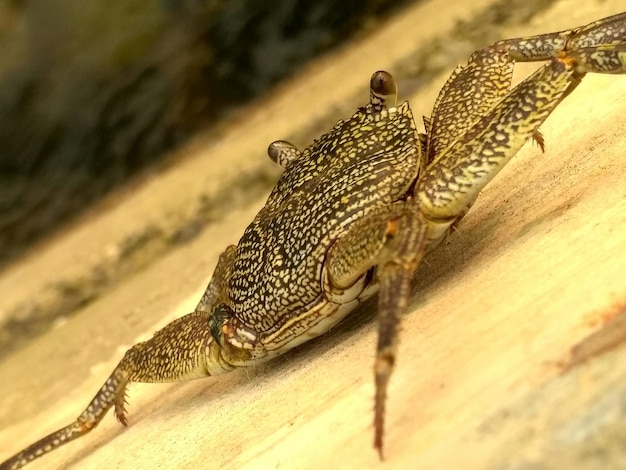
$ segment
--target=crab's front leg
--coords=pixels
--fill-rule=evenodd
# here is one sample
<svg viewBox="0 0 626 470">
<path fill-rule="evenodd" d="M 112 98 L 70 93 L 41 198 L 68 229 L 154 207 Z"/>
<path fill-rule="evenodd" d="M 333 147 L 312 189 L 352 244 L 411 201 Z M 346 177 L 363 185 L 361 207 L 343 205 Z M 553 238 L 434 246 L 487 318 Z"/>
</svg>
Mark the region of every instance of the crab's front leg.
<svg viewBox="0 0 626 470">
<path fill-rule="evenodd" d="M 353 225 L 331 249 L 324 272 L 325 282 L 329 289 L 341 291 L 350 287 L 372 267 L 376 267 L 376 276 L 380 286 L 379 297 L 379 320 L 377 349 L 375 365 L 375 414 L 374 419 L 375 435 L 374 444 L 382 459 L 385 404 L 388 382 L 395 363 L 399 321 L 401 316 L 406 310 L 410 294 L 410 281 L 415 270 L 425 251 L 427 227 L 415 204 L 411 202 L 400 202 L 390 206 L 383 207 Z"/>
<path fill-rule="evenodd" d="M 215 307 L 225 296 L 225 284 L 230 274 L 230 270 L 236 247 L 230 246 L 221 256 L 210 284 L 195 311 L 172 322 L 156 333 L 150 340 L 137 344 L 127 351 L 123 358 L 86 408 L 75 421 L 36 442 L 4 462 L 0 464 L 0 470 L 17 470 L 31 461 L 88 433 L 98 425 L 110 408 L 114 408 L 115 416 L 123 425 L 127 424 L 125 405 L 125 394 L 127 385 L 131 382 L 176 382 L 222 374 L 234 368 L 220 343 L 225 333 L 218 329 L 228 325 L 222 318 L 216 318 Z"/>
<path fill-rule="evenodd" d="M 176 382 L 225 373 L 234 368 L 222 360 L 219 348 L 212 337 L 206 312 L 194 312 L 176 320 L 157 332 L 150 340 L 137 344 L 129 350 L 86 408 L 75 421 L 36 442 L 1 464 L 0 470 L 17 470 L 31 461 L 88 433 L 98 425 L 110 408 L 114 407 L 115 415 L 123 425 L 127 424 L 125 405 L 125 394 L 127 385 L 131 382 Z"/>
</svg>

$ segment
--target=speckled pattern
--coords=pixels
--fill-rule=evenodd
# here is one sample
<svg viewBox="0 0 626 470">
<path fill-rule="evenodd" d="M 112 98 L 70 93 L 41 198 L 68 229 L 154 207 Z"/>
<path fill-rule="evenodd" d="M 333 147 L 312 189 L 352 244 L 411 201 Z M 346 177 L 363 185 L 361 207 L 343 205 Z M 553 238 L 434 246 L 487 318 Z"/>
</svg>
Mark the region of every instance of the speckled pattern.
<svg viewBox="0 0 626 470">
<path fill-rule="evenodd" d="M 378 285 L 380 326 L 376 364 L 375 444 L 382 456 L 384 415 L 387 385 L 395 360 L 399 317 L 406 310 L 410 279 L 424 252 L 438 243 L 457 220 L 463 217 L 481 190 L 537 130 L 550 113 L 588 72 L 625 73 L 626 13 L 572 31 L 504 41 L 472 55 L 467 66 L 454 72 L 437 100 L 433 118 L 426 121 L 427 136 L 418 135 L 408 103 L 394 107 L 395 85 L 390 75 L 379 71 L 372 77 L 370 103 L 346 120 L 341 122 L 301 152 L 286 141 L 269 147 L 270 157 L 286 169 L 264 207 L 246 230 L 239 244 L 225 249 L 208 289 L 194 312 L 167 325 L 150 339 L 131 348 L 77 421 L 41 440 L 0 465 L 1 469 L 14 469 L 90 431 L 113 406 L 120 421 L 125 422 L 124 400 L 126 384 L 133 381 L 158 382 L 184 380 L 227 372 L 233 368 L 283 352 L 316 335 L 329 328 Z M 510 60 L 549 60 L 548 64 L 510 91 Z M 576 40 L 584 38 L 585 49 L 570 49 Z"/>
</svg>

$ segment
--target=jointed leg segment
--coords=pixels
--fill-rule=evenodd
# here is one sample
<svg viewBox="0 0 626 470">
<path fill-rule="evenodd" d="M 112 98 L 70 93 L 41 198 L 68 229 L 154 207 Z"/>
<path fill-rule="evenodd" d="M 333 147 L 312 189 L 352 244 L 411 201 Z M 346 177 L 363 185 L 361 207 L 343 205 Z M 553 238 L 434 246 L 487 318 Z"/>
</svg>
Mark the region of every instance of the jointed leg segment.
<svg viewBox="0 0 626 470">
<path fill-rule="evenodd" d="M 22 467 L 31 461 L 55 449 L 90 432 L 103 418 L 112 406 L 117 418 L 123 425 L 127 424 L 125 405 L 125 393 L 128 382 L 175 382 L 199 378 L 226 372 L 231 369 L 222 363 L 218 349 L 214 347 L 207 317 L 204 312 L 194 312 L 176 320 L 158 332 L 148 341 L 139 343 L 130 349 L 87 407 L 73 423 L 43 438 L 0 465 L 1 470 L 14 470 Z"/>
<path fill-rule="evenodd" d="M 382 459 L 385 403 L 388 383 L 395 363 L 399 323 L 402 315 L 406 310 L 410 295 L 410 283 L 415 270 L 425 251 L 427 240 L 427 226 L 419 213 L 417 205 L 410 203 L 400 203 L 383 211 L 375 213 L 356 224 L 352 228 L 333 248 L 329 256 L 327 269 L 330 287 L 344 288 L 354 282 L 370 268 L 376 266 L 379 285 L 379 321 L 378 338 L 375 367 L 375 412 L 374 421 L 375 435 L 374 444 Z"/>
<path fill-rule="evenodd" d="M 558 32 L 505 40 L 495 43 L 492 48 L 507 53 L 512 61 L 520 62 L 545 61 L 575 51 L 587 49 L 594 49 L 605 46 L 614 46 L 626 43 L 626 13 L 621 13 L 616 15 L 599 20 L 578 28 Z"/>
<path fill-rule="evenodd" d="M 442 90 L 434 112 L 444 115 L 450 114 L 450 109 L 462 107 L 471 111 L 464 132 L 458 134 L 458 129 L 445 122 L 438 123 L 433 119 L 427 146 L 428 155 L 433 154 L 433 147 L 443 141 L 450 144 L 444 149 L 438 148 L 436 154 L 430 158 L 426 176 L 420 180 L 415 193 L 421 204 L 422 211 L 427 217 L 438 220 L 452 219 L 466 212 L 486 185 L 519 150 L 528 139 L 537 135 L 538 128 L 565 97 L 575 89 L 586 73 L 626 73 L 626 12 L 574 30 L 502 41 L 473 54 L 466 68 L 455 72 Z M 493 71 L 495 62 L 488 57 L 498 57 L 521 61 L 551 61 L 502 97 L 497 87 L 485 97 L 466 93 L 468 82 L 466 70 L 472 70 L 470 77 L 497 76 Z M 494 103 L 486 113 L 478 113 L 480 106 L 474 102 L 486 100 Z M 508 84 L 510 77 L 504 76 L 503 80 Z"/>
</svg>

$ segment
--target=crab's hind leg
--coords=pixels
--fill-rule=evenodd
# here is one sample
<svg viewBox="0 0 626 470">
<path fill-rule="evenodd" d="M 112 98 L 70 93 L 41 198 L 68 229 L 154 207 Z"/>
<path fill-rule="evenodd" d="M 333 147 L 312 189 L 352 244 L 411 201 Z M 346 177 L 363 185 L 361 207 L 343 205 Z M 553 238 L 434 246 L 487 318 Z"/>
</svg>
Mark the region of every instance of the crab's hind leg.
<svg viewBox="0 0 626 470">
<path fill-rule="evenodd" d="M 601 19 L 584 26 L 570 30 L 527 37 L 504 40 L 494 44 L 491 48 L 507 54 L 510 60 L 521 62 L 552 60 L 557 59 L 567 63 L 573 67 L 576 73 L 581 78 L 585 73 L 626 74 L 626 12 L 609 17 Z"/>
<path fill-rule="evenodd" d="M 471 130 L 478 131 L 481 126 L 475 126 L 476 122 L 509 93 L 514 62 L 546 61 L 558 58 L 576 63 L 579 77 L 587 72 L 610 73 L 624 73 L 623 51 L 626 43 L 626 12 L 617 15 L 599 20 L 588 25 L 570 30 L 500 41 L 473 53 L 465 66 L 459 67 L 454 71 L 440 92 L 434 106 L 431 118 L 425 119 L 427 134 L 425 149 L 428 163 L 433 163 L 461 135 L 473 137 Z M 531 135 L 543 150 L 544 145 L 541 135 L 536 128 Z"/>
<path fill-rule="evenodd" d="M 541 60 L 545 58 L 544 52 L 551 49 L 544 44 L 550 44 L 556 56 L 547 64 L 514 88 L 485 114 L 481 116 L 441 154 L 431 164 L 414 192 L 421 202 L 422 211 L 428 218 L 445 224 L 465 213 L 484 187 L 537 131 L 539 127 L 556 107 L 580 82 L 586 73 L 626 73 L 626 14 L 621 14 L 576 30 L 502 42 L 512 51 L 515 47 L 536 51 L 534 57 L 526 60 Z M 554 45 L 559 41 L 568 47 L 563 50 Z M 528 49 L 524 41 L 532 42 L 536 47 Z M 586 47 L 573 49 L 572 44 L 582 44 Z M 462 86 L 453 83 L 451 87 Z"/>
<path fill-rule="evenodd" d="M 626 43 L 626 12 L 598 20 L 587 25 L 569 30 L 532 36 L 503 40 L 494 44 L 489 48 L 508 53 L 510 60 L 521 62 L 542 61 L 566 55 L 575 51 L 581 51 L 600 48 L 607 46 L 615 46 Z M 603 72 L 603 70 L 598 69 L 592 71 Z"/>
</svg>

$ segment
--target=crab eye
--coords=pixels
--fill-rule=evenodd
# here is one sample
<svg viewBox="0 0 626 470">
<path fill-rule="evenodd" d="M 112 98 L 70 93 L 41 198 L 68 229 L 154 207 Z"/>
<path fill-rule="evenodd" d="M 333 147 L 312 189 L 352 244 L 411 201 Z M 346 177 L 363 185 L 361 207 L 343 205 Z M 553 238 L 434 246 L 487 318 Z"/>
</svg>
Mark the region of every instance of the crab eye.
<svg viewBox="0 0 626 470">
<path fill-rule="evenodd" d="M 271 143 L 267 150 L 268 155 L 270 159 L 283 168 L 286 168 L 288 165 L 299 157 L 301 153 L 294 145 L 286 141 L 279 140 Z"/>
<path fill-rule="evenodd" d="M 218 344 L 223 345 L 224 341 L 223 327 L 234 314 L 232 310 L 226 304 L 218 304 L 213 309 L 209 318 L 209 327 L 213 338 Z"/>
<path fill-rule="evenodd" d="M 268 155 L 272 161 L 278 163 L 280 159 L 280 154 L 281 152 L 280 147 L 277 140 L 277 142 L 272 142 L 269 146 L 267 150 Z"/>
<path fill-rule="evenodd" d="M 382 105 L 391 106 L 395 105 L 397 93 L 397 85 L 395 80 L 391 74 L 385 71 L 377 71 L 372 76 L 370 80 L 370 100 L 372 105 Z"/>
</svg>

